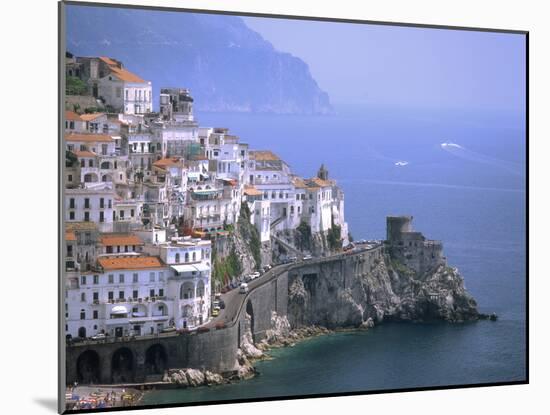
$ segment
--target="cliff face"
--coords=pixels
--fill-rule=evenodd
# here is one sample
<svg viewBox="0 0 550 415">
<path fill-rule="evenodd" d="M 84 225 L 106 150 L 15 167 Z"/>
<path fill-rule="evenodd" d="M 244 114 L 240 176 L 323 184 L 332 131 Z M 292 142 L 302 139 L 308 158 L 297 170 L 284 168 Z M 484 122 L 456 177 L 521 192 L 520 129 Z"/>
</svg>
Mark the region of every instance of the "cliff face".
<svg viewBox="0 0 550 415">
<path fill-rule="evenodd" d="M 329 96 L 319 88 L 304 61 L 287 53 L 280 52 L 245 24 L 241 18 L 232 16 L 91 7 L 67 6 L 67 50 L 78 56 L 109 56 L 121 61 L 129 69 L 144 79 L 152 81 L 154 96 L 158 96 L 160 87 L 188 87 L 195 99 L 195 109 L 205 111 L 253 112 L 291 114 L 322 114 L 332 112 Z"/>
<path fill-rule="evenodd" d="M 477 319 L 479 317 L 475 301 L 466 291 L 461 277 L 457 269 L 450 268 L 442 263 L 428 272 L 419 275 L 405 264 L 396 262 L 394 258 L 380 250 L 366 254 L 366 259 L 343 268 L 336 263 L 328 264 L 322 267 L 320 274 L 300 275 L 289 281 L 289 295 L 288 318 L 293 328 L 311 325 L 321 325 L 329 328 L 368 325 L 386 320 L 409 321 L 444 320 L 454 322 Z"/>
</svg>

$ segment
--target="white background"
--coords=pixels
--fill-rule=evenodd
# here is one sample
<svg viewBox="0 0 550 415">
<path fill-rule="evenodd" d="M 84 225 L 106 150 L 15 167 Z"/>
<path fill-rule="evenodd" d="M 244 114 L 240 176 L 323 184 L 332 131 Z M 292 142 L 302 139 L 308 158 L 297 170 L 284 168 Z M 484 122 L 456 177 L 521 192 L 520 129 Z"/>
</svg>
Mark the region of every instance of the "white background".
<svg viewBox="0 0 550 415">
<path fill-rule="evenodd" d="M 2 312 L 0 368 L 2 413 L 55 413 L 57 386 L 57 181 L 57 5 L 55 0 L 11 0 L 3 2 L 0 28 L 2 36 L 2 101 L 0 137 L 2 156 L 1 246 L 2 267 L 0 271 Z M 425 0 L 379 1 L 239 0 L 119 1 L 125 3 L 331 17 L 526 30 L 530 30 L 530 110 L 531 114 L 530 159 L 531 302 L 530 385 L 427 392 L 404 393 L 337 398 L 156 410 L 167 415 L 191 411 L 195 414 L 232 414 L 241 412 L 270 413 L 278 412 L 337 413 L 343 410 L 379 414 L 403 412 L 414 414 L 440 414 L 487 413 L 515 414 L 548 408 L 548 313 L 546 301 L 549 288 L 546 237 L 550 233 L 544 216 L 548 211 L 548 127 L 549 35 L 548 12 L 543 5 L 547 2 L 491 0 L 431 1 Z"/>
</svg>

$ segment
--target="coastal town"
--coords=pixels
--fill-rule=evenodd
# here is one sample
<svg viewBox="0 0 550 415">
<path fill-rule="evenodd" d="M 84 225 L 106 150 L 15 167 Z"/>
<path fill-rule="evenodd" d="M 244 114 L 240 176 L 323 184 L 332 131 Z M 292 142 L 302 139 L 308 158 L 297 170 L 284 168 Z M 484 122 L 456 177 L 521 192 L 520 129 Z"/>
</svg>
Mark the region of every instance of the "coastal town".
<svg viewBox="0 0 550 415">
<path fill-rule="evenodd" d="M 65 152 L 64 189 L 65 244 L 64 263 L 66 292 L 65 309 L 65 334 L 68 342 L 147 336 L 178 330 L 194 330 L 206 324 L 220 312 L 219 293 L 240 287 L 275 263 L 296 261 L 320 254 L 310 245 L 306 250 L 295 247 L 293 233 L 306 230 L 306 236 L 327 235 L 336 251 L 349 244 L 344 212 L 344 195 L 323 165 L 312 179 L 294 175 L 288 164 L 269 149 L 252 149 L 226 128 L 201 126 L 193 113 L 194 101 L 190 91 L 184 88 L 160 86 L 160 97 L 154 97 L 152 84 L 126 69 L 121 61 L 110 57 L 78 57 L 66 53 L 67 88 L 64 141 Z M 255 258 L 245 257 L 230 239 L 243 220 L 252 226 Z M 152 111 L 155 98 L 159 103 L 158 112 Z M 80 89 L 77 94 L 68 88 Z"/>
</svg>

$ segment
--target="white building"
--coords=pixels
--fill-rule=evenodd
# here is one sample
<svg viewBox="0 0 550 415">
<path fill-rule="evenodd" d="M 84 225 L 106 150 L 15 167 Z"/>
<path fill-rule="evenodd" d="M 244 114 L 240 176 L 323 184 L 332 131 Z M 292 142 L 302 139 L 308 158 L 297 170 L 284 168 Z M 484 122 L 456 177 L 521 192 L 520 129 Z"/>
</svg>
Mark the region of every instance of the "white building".
<svg viewBox="0 0 550 415">
<path fill-rule="evenodd" d="M 74 337 L 89 337 L 99 333 L 105 333 L 111 336 L 141 335 L 158 333 L 161 329 L 174 325 L 174 300 L 167 297 L 167 285 L 168 269 L 157 257 L 135 256 L 116 257 L 104 256 L 97 259 L 97 268 L 93 271 L 74 273 L 68 273 L 66 287 L 67 291 L 65 308 L 67 328 L 67 333 Z"/>
<path fill-rule="evenodd" d="M 196 239 L 189 237 L 172 238 L 169 242 L 145 245 L 145 251 L 153 255 L 158 255 L 170 268 L 167 289 L 168 296 L 174 299 L 174 305 L 177 310 L 175 314 L 175 323 L 177 328 L 187 328 L 204 324 L 209 318 L 211 304 L 211 242 L 207 240 Z"/>
<path fill-rule="evenodd" d="M 94 222 L 98 227 L 101 232 L 112 232 L 113 229 L 115 192 L 111 183 L 97 183 L 96 186 L 84 188 L 74 188 L 65 190 L 65 222 Z"/>
</svg>

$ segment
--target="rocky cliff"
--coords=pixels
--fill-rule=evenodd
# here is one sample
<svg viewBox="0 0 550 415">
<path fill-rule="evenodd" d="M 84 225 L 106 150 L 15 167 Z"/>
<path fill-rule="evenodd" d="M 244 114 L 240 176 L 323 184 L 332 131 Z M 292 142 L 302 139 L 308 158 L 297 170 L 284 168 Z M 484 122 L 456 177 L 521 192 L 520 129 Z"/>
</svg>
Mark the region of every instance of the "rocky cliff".
<svg viewBox="0 0 550 415">
<path fill-rule="evenodd" d="M 364 259 L 343 269 L 336 263 L 330 263 L 321 267 L 321 273 L 299 276 L 289 281 L 289 295 L 288 318 L 292 328 L 315 325 L 331 328 L 351 326 L 357 327 L 379 323 L 385 320 L 413 321 L 444 320 L 452 322 L 459 322 L 479 318 L 476 302 L 466 291 L 462 278 L 457 269 L 441 264 L 426 273 L 418 274 L 403 263 L 399 263 L 381 248 L 375 251 L 366 253 Z"/>
</svg>

